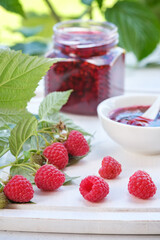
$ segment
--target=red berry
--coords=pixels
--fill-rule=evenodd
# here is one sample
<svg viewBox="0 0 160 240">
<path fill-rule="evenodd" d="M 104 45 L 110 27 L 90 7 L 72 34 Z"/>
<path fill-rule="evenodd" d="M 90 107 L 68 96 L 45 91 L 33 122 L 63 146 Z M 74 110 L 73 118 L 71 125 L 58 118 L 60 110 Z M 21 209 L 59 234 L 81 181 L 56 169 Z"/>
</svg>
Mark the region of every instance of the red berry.
<svg viewBox="0 0 160 240">
<path fill-rule="evenodd" d="M 7 184 L 4 188 L 4 192 L 7 198 L 12 201 L 16 202 L 20 202 L 24 203 L 25 202 L 29 202 L 33 197 L 34 191 L 32 185 L 29 180 L 28 180 L 23 176 L 19 175 L 15 175 Z"/>
<path fill-rule="evenodd" d="M 151 197 L 155 194 L 157 189 L 149 174 L 144 171 L 138 170 L 129 178 L 128 189 L 129 193 L 135 196 L 136 197 L 143 199 L 147 199 Z"/>
<path fill-rule="evenodd" d="M 63 144 L 58 142 L 56 142 L 49 146 L 44 149 L 43 154 L 48 160 L 48 163 L 51 164 L 55 165 L 57 168 L 61 169 L 65 168 L 65 167 L 68 163 L 68 154 L 67 150 Z"/>
<path fill-rule="evenodd" d="M 59 188 L 65 181 L 65 176 L 62 172 L 52 165 L 42 165 L 37 171 L 35 177 L 35 183 L 39 189 L 46 191 L 51 191 Z"/>
<path fill-rule="evenodd" d="M 121 170 L 121 165 L 118 161 L 113 158 L 109 156 L 107 156 L 103 158 L 102 162 L 102 166 L 99 170 L 99 173 L 101 177 L 108 179 L 112 179 L 116 177 L 121 173 L 122 169 Z"/>
<path fill-rule="evenodd" d="M 74 130 L 72 130 L 69 134 L 67 141 L 65 142 L 65 146 L 67 149 L 68 153 L 74 156 L 82 156 L 88 153 L 89 151 L 89 146 L 86 140 L 83 135 L 83 134 L 78 131 Z"/>
<path fill-rule="evenodd" d="M 88 176 L 81 181 L 79 190 L 82 196 L 87 200 L 93 202 L 97 202 L 101 200 L 105 197 L 106 197 L 109 192 L 109 186 L 107 182 L 101 178 L 96 176 Z"/>
</svg>

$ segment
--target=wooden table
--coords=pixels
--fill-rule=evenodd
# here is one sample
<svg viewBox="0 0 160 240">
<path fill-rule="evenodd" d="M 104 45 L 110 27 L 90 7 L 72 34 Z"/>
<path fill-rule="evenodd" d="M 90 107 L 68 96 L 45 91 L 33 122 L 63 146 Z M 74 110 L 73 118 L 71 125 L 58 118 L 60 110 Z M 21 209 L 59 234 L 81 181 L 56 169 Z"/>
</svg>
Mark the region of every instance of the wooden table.
<svg viewBox="0 0 160 240">
<path fill-rule="evenodd" d="M 53 239 L 112 239 L 160 239 L 156 234 L 160 234 L 160 179 L 159 175 L 160 163 L 160 156 L 148 156 L 140 155 L 126 151 L 119 146 L 110 139 L 103 130 L 97 117 L 90 117 L 74 115 L 69 115 L 75 122 L 91 133 L 96 132 L 92 144 L 92 150 L 87 157 L 83 159 L 76 164 L 66 168 L 66 173 L 71 176 L 81 176 L 70 185 L 64 186 L 54 192 L 44 193 L 35 187 L 35 195 L 33 200 L 37 204 L 12 204 L 8 209 L 0 210 L 0 235 L 1 239 L 5 238 L 14 240 L 23 239 Z M 88 175 L 98 175 L 98 170 L 100 167 L 102 158 L 107 155 L 115 157 L 122 165 L 123 170 L 121 175 L 116 179 L 107 181 L 110 187 L 110 193 L 101 203 L 91 203 L 83 199 L 78 190 L 81 179 Z M 137 92 L 146 92 L 159 93 L 160 89 L 159 69 L 138 69 L 140 70 L 127 69 L 125 86 L 126 94 Z M 137 199 L 128 194 L 127 187 L 129 176 L 139 169 L 147 171 L 152 177 L 158 188 L 156 195 L 150 200 L 143 200 Z M 33 99 L 29 105 L 29 110 L 35 112 L 43 95 L 41 86 L 37 91 L 37 96 Z"/>
</svg>

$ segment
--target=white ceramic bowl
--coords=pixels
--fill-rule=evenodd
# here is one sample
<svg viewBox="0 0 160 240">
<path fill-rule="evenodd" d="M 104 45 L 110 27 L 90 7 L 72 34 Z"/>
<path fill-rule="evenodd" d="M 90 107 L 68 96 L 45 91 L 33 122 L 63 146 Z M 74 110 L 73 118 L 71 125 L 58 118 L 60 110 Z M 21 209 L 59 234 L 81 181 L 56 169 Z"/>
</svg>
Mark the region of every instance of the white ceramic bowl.
<svg viewBox="0 0 160 240">
<path fill-rule="evenodd" d="M 160 127 L 147 127 L 133 126 L 120 123 L 110 119 L 108 116 L 111 111 L 117 109 L 117 108 L 126 107 L 137 105 L 150 105 L 154 102 L 157 97 L 157 95 L 141 95 L 137 94 L 139 95 L 126 95 L 115 97 L 110 98 L 105 100 L 98 105 L 97 111 L 101 122 L 104 129 L 110 137 L 124 148 L 133 152 L 135 152 L 145 154 L 160 154 Z"/>
</svg>

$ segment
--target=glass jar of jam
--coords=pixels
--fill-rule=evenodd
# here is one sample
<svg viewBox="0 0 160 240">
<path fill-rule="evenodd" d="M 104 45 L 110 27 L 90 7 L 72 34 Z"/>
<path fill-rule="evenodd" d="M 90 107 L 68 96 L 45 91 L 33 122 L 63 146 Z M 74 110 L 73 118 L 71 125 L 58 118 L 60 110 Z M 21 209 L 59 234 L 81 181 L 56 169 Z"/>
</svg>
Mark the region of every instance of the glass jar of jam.
<svg viewBox="0 0 160 240">
<path fill-rule="evenodd" d="M 66 105 L 62 109 L 63 111 L 71 113 L 89 115 L 96 115 L 96 109 L 98 104 L 103 100 L 110 97 L 123 94 L 124 84 L 124 50 L 117 46 L 118 40 L 117 26 L 107 22 L 96 22 L 91 20 L 87 21 L 77 20 L 69 21 L 57 23 L 54 27 L 54 35 L 53 39 L 54 45 L 53 49 L 47 55 L 47 57 L 54 58 L 61 58 L 61 60 L 53 65 L 47 73 L 45 79 L 45 94 L 55 91 L 64 91 L 70 89 L 74 89 Z"/>
</svg>

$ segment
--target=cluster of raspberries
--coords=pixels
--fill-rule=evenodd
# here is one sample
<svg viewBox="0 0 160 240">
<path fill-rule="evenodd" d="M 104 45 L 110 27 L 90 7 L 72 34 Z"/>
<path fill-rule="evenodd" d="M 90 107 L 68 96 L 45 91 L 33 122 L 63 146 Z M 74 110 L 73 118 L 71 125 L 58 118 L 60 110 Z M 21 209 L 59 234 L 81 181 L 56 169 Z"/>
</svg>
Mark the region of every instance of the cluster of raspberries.
<svg viewBox="0 0 160 240">
<path fill-rule="evenodd" d="M 121 170 L 121 165 L 118 161 L 113 158 L 109 156 L 103 158 L 102 162 L 102 166 L 99 170 L 99 175 L 102 177 L 94 176 L 89 176 L 83 179 L 80 184 L 79 190 L 83 197 L 87 200 L 93 202 L 98 202 L 108 195 L 109 191 L 109 186 L 107 182 L 103 179 L 111 179 L 115 178 L 121 173 L 122 169 Z M 144 171 L 138 170 L 129 178 L 128 189 L 129 193 L 135 196 L 136 197 L 143 199 L 147 199 L 151 197 L 153 197 L 156 192 L 157 189 L 149 174 Z"/>
<path fill-rule="evenodd" d="M 65 181 L 65 174 L 60 170 L 67 166 L 69 159 L 69 154 L 73 156 L 81 156 L 86 155 L 89 151 L 89 146 L 85 138 L 80 132 L 74 130 L 70 132 L 68 137 L 65 143 L 56 142 L 49 146 L 44 149 L 43 154 L 47 162 L 38 169 L 35 175 L 35 183 L 38 188 L 44 191 L 52 191 L 62 186 Z M 93 202 L 98 202 L 108 195 L 109 191 L 109 186 L 105 179 L 114 179 L 122 172 L 121 164 L 112 157 L 108 156 L 103 158 L 101 167 L 98 172 L 101 177 L 95 176 L 88 176 L 81 181 L 79 188 L 81 195 L 87 200 Z M 34 192 L 32 185 L 24 176 L 16 175 L 6 184 L 3 190 L 3 193 L 0 193 L 0 201 L 5 203 L 5 199 L 3 202 L 4 194 L 10 201 L 17 202 L 28 202 L 33 198 Z M 143 199 L 147 199 L 155 195 L 157 189 L 154 183 L 148 173 L 139 170 L 134 173 L 129 179 L 128 188 L 129 193 L 139 198 Z"/>
<path fill-rule="evenodd" d="M 46 160 L 46 164 L 41 166 L 37 171 L 34 179 L 36 186 L 40 189 L 44 191 L 52 191 L 62 186 L 65 181 L 65 174 L 60 170 L 65 168 L 68 163 L 69 159 L 69 153 L 73 156 L 81 156 L 86 155 L 89 151 L 89 147 L 88 143 L 82 134 L 78 131 L 72 130 L 69 135 L 65 143 L 56 142 L 49 146 L 44 149 L 43 154 Z M 11 201 L 16 202 L 22 202 L 20 203 L 29 202 L 33 198 L 34 192 L 32 185 L 24 176 L 19 175 L 15 175 L 5 186 L 3 190 L 4 195 Z M 4 197 L 1 193 L 0 197 L 0 201 L 2 197 Z"/>
</svg>

